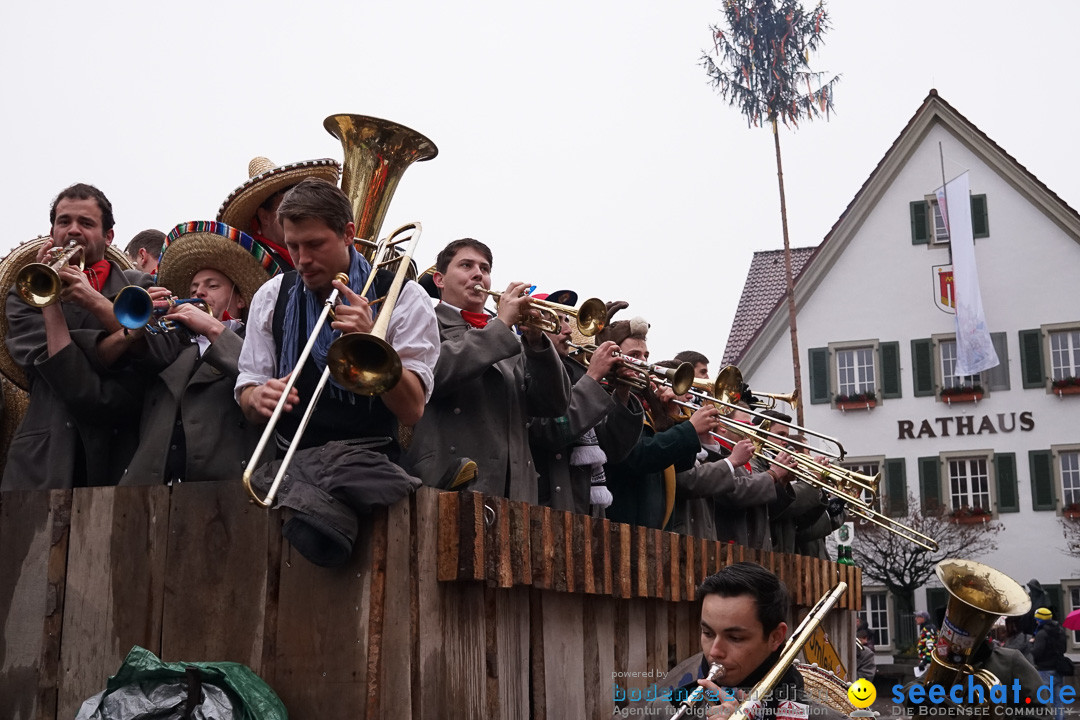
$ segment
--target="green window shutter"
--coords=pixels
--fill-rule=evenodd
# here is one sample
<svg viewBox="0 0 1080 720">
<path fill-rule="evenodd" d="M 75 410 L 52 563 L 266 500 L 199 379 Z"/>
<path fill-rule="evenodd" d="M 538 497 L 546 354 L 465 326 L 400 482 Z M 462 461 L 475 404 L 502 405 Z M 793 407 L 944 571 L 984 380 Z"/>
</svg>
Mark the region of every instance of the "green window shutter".
<svg viewBox="0 0 1080 720">
<path fill-rule="evenodd" d="M 986 198 L 985 194 L 971 195 L 971 212 L 973 235 L 974 238 L 985 238 L 989 236 L 989 230 Z"/>
<path fill-rule="evenodd" d="M 910 210 L 912 237 L 912 244 L 928 244 L 930 239 L 927 224 L 927 203 L 923 200 L 911 202 L 909 206 Z"/>
<path fill-rule="evenodd" d="M 1019 339 L 1023 385 L 1025 389 L 1045 386 L 1045 378 L 1042 348 L 1042 338 L 1041 329 L 1019 330 Z"/>
<path fill-rule="evenodd" d="M 1032 510 L 1056 510 L 1056 496 L 1053 469 L 1052 455 L 1050 450 L 1034 450 L 1029 452 L 1029 463 L 1032 497 Z"/>
<path fill-rule="evenodd" d="M 883 399 L 898 398 L 902 396 L 900 369 L 899 342 L 881 342 L 879 346 L 881 359 L 881 386 Z"/>
<path fill-rule="evenodd" d="M 1015 453 L 995 453 L 994 462 L 997 490 L 997 508 L 999 513 L 1008 512 L 1019 512 L 1019 502 L 1016 469 L 1016 462 Z"/>
<path fill-rule="evenodd" d="M 936 456 L 918 458 L 921 498 L 921 506 L 924 512 L 934 510 L 942 505 L 942 498 L 940 478 L 940 459 Z"/>
<path fill-rule="evenodd" d="M 990 391 L 1006 391 L 1010 389 L 1007 337 L 1007 333 L 1006 332 L 991 333 L 991 339 L 996 354 L 999 360 L 999 365 L 983 372 L 983 385 Z"/>
<path fill-rule="evenodd" d="M 913 395 L 917 397 L 924 396 L 931 396 L 935 394 L 933 375 L 933 340 L 928 339 L 912 339 L 911 344 L 913 380 Z"/>
<path fill-rule="evenodd" d="M 887 508 L 883 508 L 887 514 L 894 517 L 907 515 L 907 489 L 905 459 L 899 458 L 885 459 L 884 469 L 885 497 L 887 501 Z"/>
<path fill-rule="evenodd" d="M 831 395 L 829 387 L 829 351 L 827 347 L 822 348 L 812 348 L 808 350 L 808 357 L 810 388 L 810 400 L 811 404 L 831 403 Z"/>
<path fill-rule="evenodd" d="M 1053 618 L 1059 622 L 1064 621 L 1065 611 L 1065 607 L 1063 604 L 1062 589 L 1060 584 L 1052 584 L 1048 585 L 1041 585 L 1046 592 L 1049 599 L 1050 607 L 1053 613 Z"/>
</svg>

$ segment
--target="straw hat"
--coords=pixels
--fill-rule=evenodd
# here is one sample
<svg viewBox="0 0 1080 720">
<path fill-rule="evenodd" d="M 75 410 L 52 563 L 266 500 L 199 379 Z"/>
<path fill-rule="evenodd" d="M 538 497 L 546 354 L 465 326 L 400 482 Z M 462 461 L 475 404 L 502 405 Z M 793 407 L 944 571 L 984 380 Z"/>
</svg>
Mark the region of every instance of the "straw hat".
<svg viewBox="0 0 1080 720">
<path fill-rule="evenodd" d="M 340 167 L 336 160 L 328 158 L 304 161 L 279 167 L 265 157 L 255 157 L 248 163 L 249 180 L 234 190 L 226 199 L 219 210 L 217 217 L 218 221 L 245 231 L 250 230 L 258 207 L 275 193 L 293 186 L 308 177 L 320 178 L 336 185 L 340 174 Z"/>
<path fill-rule="evenodd" d="M 18 273 L 25 265 L 34 262 L 38 251 L 45 241 L 51 239 L 47 236 L 40 236 L 20 244 L 0 261 L 0 300 L 6 303 L 6 299 Z M 3 340 L 7 337 L 8 324 L 6 312 L 0 312 L 0 372 L 21 389 L 28 390 L 29 384 L 24 372 L 11 356 Z M 125 270 L 135 269 L 130 260 L 121 250 L 112 245 L 107 245 L 105 259 L 115 263 Z"/>
<path fill-rule="evenodd" d="M 188 298 L 192 277 L 202 269 L 210 268 L 222 272 L 237 286 L 247 306 L 250 306 L 253 295 L 268 279 L 283 271 L 267 252 L 264 247 L 250 236 L 224 223 L 209 221 L 197 221 L 178 224 L 166 237 L 158 269 L 157 284 L 169 288 L 177 297 Z"/>
</svg>

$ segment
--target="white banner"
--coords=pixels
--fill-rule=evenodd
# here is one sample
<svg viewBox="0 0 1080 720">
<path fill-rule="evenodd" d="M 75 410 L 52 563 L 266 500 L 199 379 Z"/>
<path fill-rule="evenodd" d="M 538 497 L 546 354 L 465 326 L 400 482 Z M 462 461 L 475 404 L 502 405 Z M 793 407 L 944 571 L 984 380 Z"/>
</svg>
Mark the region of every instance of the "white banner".
<svg viewBox="0 0 1080 720">
<path fill-rule="evenodd" d="M 953 266 L 953 281 L 955 302 L 957 355 L 954 373 L 958 375 L 972 375 L 997 366 L 999 361 L 994 350 L 984 314 L 976 264 L 971 214 L 969 174 L 966 172 L 935 191 L 939 206 L 949 234 Z"/>
</svg>

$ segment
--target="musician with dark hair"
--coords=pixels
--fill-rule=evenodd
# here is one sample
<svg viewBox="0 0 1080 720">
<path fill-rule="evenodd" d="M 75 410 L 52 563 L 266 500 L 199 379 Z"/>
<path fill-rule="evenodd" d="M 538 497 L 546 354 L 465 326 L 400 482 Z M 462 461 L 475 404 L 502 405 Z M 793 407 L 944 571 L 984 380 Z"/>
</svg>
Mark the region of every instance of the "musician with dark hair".
<svg viewBox="0 0 1080 720">
<path fill-rule="evenodd" d="M 689 717 L 727 717 L 778 662 L 788 634 L 787 618 L 790 612 L 790 597 L 786 587 L 777 576 L 756 563 L 742 562 L 725 567 L 705 580 L 696 592 L 701 604 L 701 652 L 681 662 L 657 685 L 657 699 L 651 703 L 650 711 L 666 713 L 660 717 L 671 717 L 685 698 L 699 686 L 706 688 L 706 696 L 714 701 L 690 710 Z M 792 665 L 783 674 L 767 696 L 760 698 L 765 708 L 754 717 L 840 718 L 846 716 L 807 697 L 803 678 Z M 708 680 L 709 669 L 714 663 L 724 667 L 721 676 L 714 681 Z"/>
<path fill-rule="evenodd" d="M 679 363 L 686 362 L 690 363 L 694 368 L 694 373 L 696 378 L 705 379 L 709 378 L 708 369 L 709 361 L 708 357 L 698 351 L 690 350 L 685 350 L 675 355 L 674 360 Z"/>
<path fill-rule="evenodd" d="M 527 424 L 530 417 L 557 417 L 566 414 L 570 396 L 570 382 L 552 343 L 540 329 L 524 324 L 536 311 L 531 309 L 525 283 L 511 282 L 500 295 L 494 317 L 484 310 L 491 283 L 492 252 L 483 242 L 468 238 L 452 242 L 439 253 L 433 279 L 441 294 L 441 302 L 435 309 L 441 342 L 432 395 L 403 462 L 408 469 L 429 485 L 451 489 L 473 481 L 469 489 L 535 504 L 538 500 L 538 478 L 530 450 Z M 520 338 L 513 330 L 516 325 L 522 330 Z"/>
<path fill-rule="evenodd" d="M 137 270 L 155 275 L 166 236 L 164 232 L 154 229 L 146 229 L 136 234 L 123 250 Z"/>
</svg>

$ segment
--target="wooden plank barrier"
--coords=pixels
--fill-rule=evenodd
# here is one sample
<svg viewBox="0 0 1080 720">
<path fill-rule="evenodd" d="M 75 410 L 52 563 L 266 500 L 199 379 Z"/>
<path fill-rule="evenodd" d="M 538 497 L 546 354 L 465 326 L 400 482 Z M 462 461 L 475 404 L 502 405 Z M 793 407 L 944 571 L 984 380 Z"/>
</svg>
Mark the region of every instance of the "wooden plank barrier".
<svg viewBox="0 0 1080 720">
<path fill-rule="evenodd" d="M 644 691 L 675 662 L 699 651 L 697 584 L 726 564 L 752 558 L 776 572 L 788 585 L 801 612 L 841 577 L 852 586 L 825 623 L 845 664 L 854 667 L 853 612 L 861 603 L 860 570 L 816 559 L 765 552 L 582 516 L 473 493 L 442 493 L 429 488 L 362 521 L 350 563 L 332 570 L 311 565 L 281 538 L 282 515 L 255 507 L 237 484 L 190 483 L 168 488 L 98 488 L 0 495 L 0 717 L 13 720 L 73 718 L 83 700 L 100 691 L 133 645 L 143 646 L 168 661 L 232 661 L 247 664 L 279 694 L 293 718 L 609 718 L 627 692 Z"/>
</svg>

